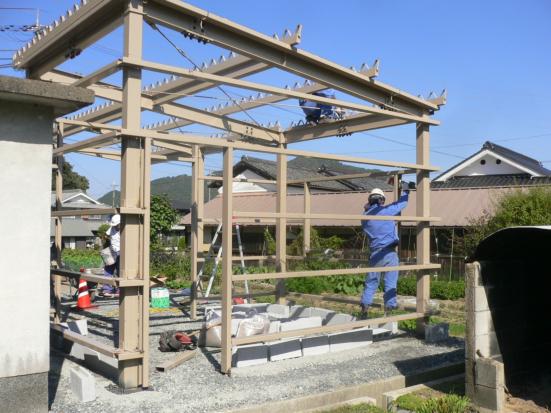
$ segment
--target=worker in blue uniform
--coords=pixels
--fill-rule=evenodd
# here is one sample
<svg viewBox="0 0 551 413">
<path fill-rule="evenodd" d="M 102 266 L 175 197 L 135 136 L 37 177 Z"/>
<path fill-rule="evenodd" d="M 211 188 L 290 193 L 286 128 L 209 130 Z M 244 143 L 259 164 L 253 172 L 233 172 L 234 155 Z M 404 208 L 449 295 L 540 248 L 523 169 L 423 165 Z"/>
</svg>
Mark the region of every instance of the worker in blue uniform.
<svg viewBox="0 0 551 413">
<path fill-rule="evenodd" d="M 367 220 L 362 222 L 362 228 L 368 238 L 370 252 L 369 267 L 386 267 L 399 265 L 399 259 L 396 251 L 399 241 L 397 230 L 396 221 L 388 220 Z M 383 191 L 377 187 L 369 193 L 368 203 L 364 206 L 364 215 L 398 216 L 407 205 L 409 196 L 409 190 L 415 188 L 415 184 L 410 182 L 398 200 L 388 205 L 384 205 L 385 199 Z M 368 308 L 372 305 L 374 295 L 378 288 L 382 272 L 371 272 L 366 275 L 363 293 L 360 304 L 363 318 L 367 317 Z M 398 271 L 386 271 L 384 278 L 384 298 L 385 312 L 397 308 L 397 289 Z"/>
</svg>

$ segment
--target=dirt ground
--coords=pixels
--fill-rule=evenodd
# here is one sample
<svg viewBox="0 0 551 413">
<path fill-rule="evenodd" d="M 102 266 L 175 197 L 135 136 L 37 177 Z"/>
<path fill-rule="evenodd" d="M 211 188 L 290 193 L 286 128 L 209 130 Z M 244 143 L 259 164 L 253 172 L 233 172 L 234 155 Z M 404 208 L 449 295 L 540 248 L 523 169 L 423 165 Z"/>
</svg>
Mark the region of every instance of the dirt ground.
<svg viewBox="0 0 551 413">
<path fill-rule="evenodd" d="M 510 390 L 513 395 L 510 394 L 506 395 L 506 412 L 527 413 L 546 413 L 551 412 L 551 378 L 547 378 L 547 379 L 534 382 L 525 383 L 511 388 Z"/>
</svg>

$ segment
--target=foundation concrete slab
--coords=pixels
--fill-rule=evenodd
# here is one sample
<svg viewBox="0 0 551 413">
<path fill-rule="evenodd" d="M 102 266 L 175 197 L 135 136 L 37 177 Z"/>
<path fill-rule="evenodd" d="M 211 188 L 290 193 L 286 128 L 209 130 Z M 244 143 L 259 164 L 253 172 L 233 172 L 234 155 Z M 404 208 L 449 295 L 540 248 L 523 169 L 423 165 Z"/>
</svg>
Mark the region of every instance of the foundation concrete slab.
<svg viewBox="0 0 551 413">
<path fill-rule="evenodd" d="M 255 344 L 239 346 L 232 349 L 232 366 L 237 367 L 243 367 L 256 365 L 263 364 L 268 362 L 268 346 L 262 343 L 258 343 L 260 344 Z"/>
<path fill-rule="evenodd" d="M 373 333 L 372 329 L 368 328 L 355 329 L 356 330 L 339 333 L 335 333 L 329 334 L 330 352 L 335 352 L 360 347 L 371 344 L 373 339 Z"/>
<path fill-rule="evenodd" d="M 285 339 L 282 340 L 266 343 L 269 349 L 269 353 L 270 361 L 278 361 L 293 358 L 302 357 L 302 352 L 301 343 L 300 339 L 291 339 L 289 340 Z"/>
<path fill-rule="evenodd" d="M 491 388 L 496 388 L 503 387 L 505 383 L 504 374 L 504 367 L 503 363 L 487 358 L 480 358 L 476 360 L 475 368 L 476 384 L 484 386 Z"/>
<path fill-rule="evenodd" d="M 504 400 L 505 399 L 503 387 L 496 388 L 492 388 L 476 384 L 474 387 L 473 401 L 476 406 L 486 410 L 486 412 L 503 412 Z"/>
<path fill-rule="evenodd" d="M 322 335 L 309 337 L 305 337 L 301 339 L 302 351 L 303 356 L 307 356 L 325 354 L 330 351 L 329 341 L 329 337 L 326 334 Z"/>
<path fill-rule="evenodd" d="M 280 324 L 280 331 L 284 332 L 289 331 L 317 327 L 321 327 L 322 323 L 322 319 L 319 317 L 304 317 L 306 318 L 301 318 L 294 320 L 282 322 Z"/>
<path fill-rule="evenodd" d="M 95 400 L 96 396 L 95 381 L 94 376 L 88 371 L 80 367 L 75 367 L 70 370 L 71 384 L 71 389 L 74 395 L 82 402 L 87 402 Z"/>
</svg>

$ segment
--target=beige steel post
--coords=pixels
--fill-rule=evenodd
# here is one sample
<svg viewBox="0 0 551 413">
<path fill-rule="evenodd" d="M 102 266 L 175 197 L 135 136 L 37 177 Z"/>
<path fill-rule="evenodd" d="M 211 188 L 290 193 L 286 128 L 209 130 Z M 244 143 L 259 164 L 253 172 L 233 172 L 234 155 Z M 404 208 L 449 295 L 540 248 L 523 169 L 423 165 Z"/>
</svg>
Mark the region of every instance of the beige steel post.
<svg viewBox="0 0 551 413">
<path fill-rule="evenodd" d="M 305 257 L 310 250 L 311 244 L 311 218 L 304 218 L 303 235 L 303 254 Z M 304 214 L 311 214 L 311 199 L 310 186 L 309 182 L 304 182 Z"/>
<path fill-rule="evenodd" d="M 142 388 L 149 388 L 149 295 L 150 291 L 149 287 L 150 271 L 150 214 L 151 192 L 150 184 L 151 178 L 151 159 L 152 151 L 150 139 L 145 138 L 142 140 L 143 146 L 143 170 L 142 193 L 142 208 L 144 208 L 142 230 L 142 239 L 141 246 L 142 266 L 138 274 L 142 276 L 144 283 L 142 291 L 141 338 L 141 349 L 143 353 L 142 371 L 141 375 L 142 379 Z"/>
<path fill-rule="evenodd" d="M 56 157 L 56 163 L 57 167 L 55 175 L 56 201 L 56 210 L 59 211 L 62 209 L 63 179 L 62 175 L 64 160 L 63 154 Z M 59 216 L 54 218 L 55 224 L 55 237 L 56 259 L 56 264 L 57 268 L 61 268 L 62 256 L 62 217 Z M 55 324 L 60 323 L 61 319 L 61 277 L 56 275 L 54 278 L 55 314 L 54 319 Z M 57 123 L 57 148 L 61 147 L 63 144 L 63 138 L 64 126 L 62 122 Z"/>
<path fill-rule="evenodd" d="M 428 171 L 418 171 L 416 174 L 417 186 L 416 199 L 416 215 L 423 217 L 430 217 L 430 180 Z M 430 263 L 430 221 L 417 222 L 416 246 L 417 263 L 422 265 Z M 418 164 L 425 165 L 429 165 L 429 153 L 430 143 L 429 126 L 421 123 L 417 123 L 416 132 L 416 160 Z M 417 275 L 417 291 L 416 295 L 417 299 L 417 312 L 427 314 L 429 300 L 430 298 L 430 273 L 426 270 L 420 270 Z M 428 315 L 424 318 L 417 320 L 417 335 L 424 336 L 425 326 L 428 322 Z"/>
<path fill-rule="evenodd" d="M 399 174 L 395 174 L 394 176 L 393 174 L 393 183 L 394 201 L 397 202 L 400 197 L 400 184 L 402 177 L 403 176 Z M 397 221 L 396 224 L 397 228 L 396 228 L 399 239 L 398 243 L 397 250 L 398 259 L 400 260 L 401 240 L 401 225 L 400 221 Z"/>
<path fill-rule="evenodd" d="M 119 348 L 124 351 L 135 351 L 141 347 L 142 343 L 140 330 L 148 328 L 144 324 L 143 310 L 144 306 L 143 287 L 121 287 L 119 302 Z M 143 207 L 142 189 L 144 172 L 142 162 L 144 158 L 141 140 L 123 135 L 122 139 L 121 180 L 121 207 Z M 143 265 L 143 246 L 140 241 L 143 235 L 143 218 L 137 215 L 123 215 L 121 217 L 121 226 L 120 277 L 124 279 L 136 279 L 144 276 L 138 273 Z M 124 67 L 123 75 L 122 126 L 127 129 L 136 130 L 140 129 L 141 104 L 141 70 L 134 67 Z M 142 52 L 143 6 L 140 0 L 130 0 L 124 17 L 124 56 L 140 58 Z M 132 359 L 130 360 L 119 360 L 119 385 L 123 388 L 135 388 L 143 385 L 143 364 L 147 363 L 147 359 Z"/>
<path fill-rule="evenodd" d="M 199 272 L 198 263 L 199 256 L 202 255 L 203 237 L 203 225 L 202 221 L 203 215 L 204 193 L 204 181 L 199 179 L 204 175 L 204 165 L 202 149 L 199 145 L 193 145 L 192 152 L 193 159 L 192 172 L 192 188 L 191 231 L 191 280 L 192 284 L 191 289 L 190 314 L 192 319 L 197 319 L 197 290 L 199 281 L 197 277 Z"/>
<path fill-rule="evenodd" d="M 232 354 L 231 320 L 232 316 L 232 223 L 233 208 L 232 204 L 233 188 L 233 148 L 225 148 L 223 152 L 223 187 L 222 246 L 223 251 L 222 266 L 222 287 L 221 291 L 222 305 L 221 348 L 222 346 L 221 363 L 221 373 L 230 373 L 231 368 Z"/>
<path fill-rule="evenodd" d="M 287 197 L 287 155 L 281 153 L 277 155 L 277 189 L 276 212 L 285 214 L 287 211 L 286 205 Z M 279 216 L 281 217 L 276 218 L 276 272 L 286 272 L 286 230 L 287 218 Z M 285 279 L 278 279 L 276 287 L 276 301 L 280 304 L 286 304 L 286 297 Z M 280 145 L 284 148 L 285 148 L 285 145 Z"/>
</svg>

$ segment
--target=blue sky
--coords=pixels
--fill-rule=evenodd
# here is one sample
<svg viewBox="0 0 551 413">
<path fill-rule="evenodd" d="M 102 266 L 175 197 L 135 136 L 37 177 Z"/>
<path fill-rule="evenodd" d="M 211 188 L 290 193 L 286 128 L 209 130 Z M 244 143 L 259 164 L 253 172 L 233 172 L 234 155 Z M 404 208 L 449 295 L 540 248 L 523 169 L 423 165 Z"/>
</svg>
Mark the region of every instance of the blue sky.
<svg viewBox="0 0 551 413">
<path fill-rule="evenodd" d="M 299 47 L 348 67 L 381 60 L 379 80 L 416 95 L 448 89 L 448 103 L 435 115 L 443 124 L 432 129 L 432 164 L 445 170 L 478 150 L 485 141 L 489 140 L 538 159 L 551 169 L 551 2 L 547 0 L 505 1 L 471 1 L 449 2 L 424 0 L 412 1 L 316 1 L 281 0 L 272 2 L 246 1 L 195 1 L 190 3 L 266 34 L 279 33 L 300 23 L 304 25 L 302 41 Z M 410 125 L 340 138 L 325 139 L 302 144 L 296 148 L 390 160 L 415 161 L 414 127 Z M 89 178 L 91 195 L 100 196 L 120 181 L 118 163 L 79 155 L 69 155 L 77 171 Z M 63 65 L 64 70 L 86 73 L 115 59 L 123 50 L 120 30 L 101 40 L 78 58 Z M 190 65 L 156 33 L 147 27 L 144 58 L 185 67 Z M 2 0 L 0 7 L 40 7 L 40 22 L 47 25 L 73 5 L 68 1 Z M 287 101 L 285 106 L 258 109 L 250 112 L 258 122 L 279 121 L 284 126 L 303 117 L 295 101 Z M 213 46 L 202 46 L 166 29 L 166 34 L 198 64 L 220 56 L 223 51 Z M 35 11 L 1 9 L 0 25 L 34 23 Z M 269 71 L 250 78 L 278 86 L 297 81 L 297 77 L 276 71 Z M 0 32 L 0 49 L 18 49 L 30 35 L 18 32 Z M 177 163 L 153 167 L 152 178 L 190 173 L 190 167 Z M 190 99 L 186 101 L 201 108 L 224 102 L 225 97 L 218 89 L 202 93 L 209 98 Z M 209 156 L 206 162 L 208 171 L 220 168 L 220 156 Z M 226 88 L 233 98 L 252 94 L 238 89 Z M 208 134 L 215 130 L 194 126 L 183 129 Z M 2 75 L 24 76 L 10 69 L 0 69 Z M 144 124 L 160 119 L 154 115 L 144 115 Z M 147 73 L 145 83 L 158 80 L 159 76 Z M 11 57 L 11 52 L 1 51 L 0 58 Z M 108 80 L 118 83 L 121 78 L 114 76 Z"/>
</svg>

